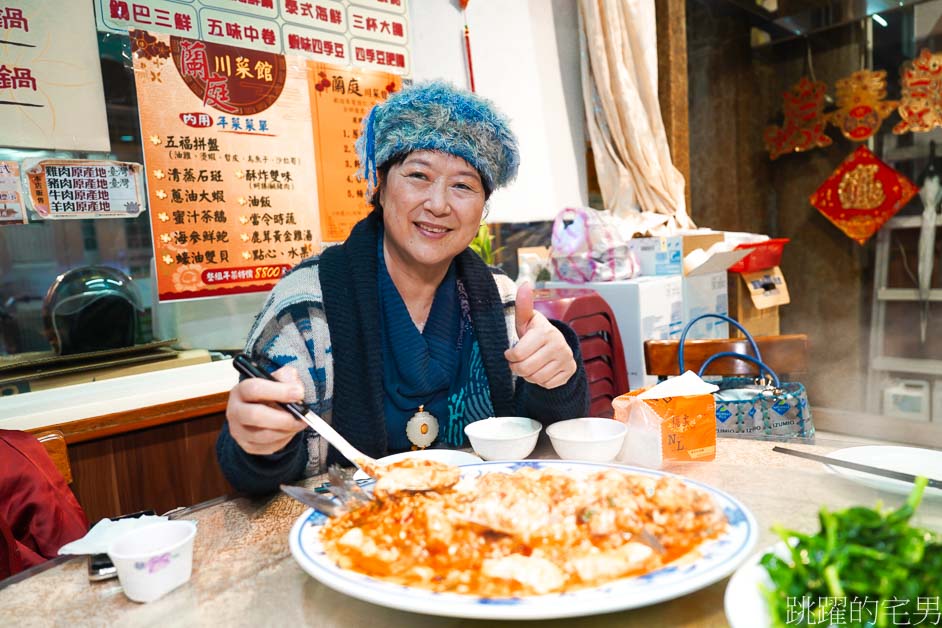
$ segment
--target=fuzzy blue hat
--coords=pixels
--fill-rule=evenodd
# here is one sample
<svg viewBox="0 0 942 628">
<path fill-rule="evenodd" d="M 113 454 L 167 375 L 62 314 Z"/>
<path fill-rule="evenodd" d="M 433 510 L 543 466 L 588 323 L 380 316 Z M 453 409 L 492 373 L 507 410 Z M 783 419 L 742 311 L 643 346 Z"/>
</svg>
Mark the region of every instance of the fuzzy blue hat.
<svg viewBox="0 0 942 628">
<path fill-rule="evenodd" d="M 510 182 L 516 175 L 519 163 L 518 143 L 506 119 L 488 100 L 440 81 L 415 84 L 393 95 L 386 102 L 375 105 L 364 120 L 364 128 L 356 143 L 361 169 L 358 176 L 367 180 L 368 194 L 372 194 L 378 184 L 377 172 L 391 157 L 419 150 L 435 150 L 461 157 L 479 171 L 488 193 Z"/>
</svg>

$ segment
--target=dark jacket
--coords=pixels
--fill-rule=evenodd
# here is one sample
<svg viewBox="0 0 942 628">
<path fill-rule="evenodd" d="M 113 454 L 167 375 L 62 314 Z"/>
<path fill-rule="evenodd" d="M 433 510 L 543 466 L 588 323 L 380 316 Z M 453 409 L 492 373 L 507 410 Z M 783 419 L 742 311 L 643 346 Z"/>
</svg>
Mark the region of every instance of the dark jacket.
<svg viewBox="0 0 942 628">
<path fill-rule="evenodd" d="M 265 369 L 274 370 L 287 363 L 297 367 L 306 386 L 305 401 L 358 449 L 375 458 L 388 454 L 383 405 L 382 365 L 376 255 L 381 219 L 375 212 L 357 224 L 345 244 L 326 249 L 320 256 L 303 262 L 277 285 L 250 333 L 247 350 Z M 548 390 L 514 377 L 503 354 L 509 348 L 513 326 L 512 281 L 485 265 L 477 255 L 467 249 L 456 257 L 457 275 L 469 295 L 471 317 L 488 380 L 495 415 L 530 416 L 546 424 L 587 414 L 588 388 L 576 334 L 564 324 L 554 321 L 572 348 L 578 369 L 565 385 Z M 294 481 L 306 474 L 321 473 L 329 462 L 345 462 L 332 447 L 325 457 L 325 447 L 310 429 L 298 434 L 283 450 L 268 456 L 249 455 L 233 440 L 225 424 L 217 442 L 217 455 L 225 477 L 238 489 L 257 494 L 276 490 L 279 483 Z M 498 284 L 505 288 L 503 297 Z"/>
</svg>

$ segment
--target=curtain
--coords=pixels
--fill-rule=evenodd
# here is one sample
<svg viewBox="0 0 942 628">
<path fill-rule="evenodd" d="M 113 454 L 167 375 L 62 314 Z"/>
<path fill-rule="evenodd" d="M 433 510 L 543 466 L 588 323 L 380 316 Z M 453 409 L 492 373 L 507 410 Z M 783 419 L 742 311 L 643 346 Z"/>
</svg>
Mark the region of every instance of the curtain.
<svg viewBox="0 0 942 628">
<path fill-rule="evenodd" d="M 590 139 L 602 194 L 605 206 L 619 216 L 629 217 L 641 210 L 672 216 L 676 228 L 691 228 L 695 226 L 687 214 L 683 176 L 673 165 L 659 106 L 655 12 L 654 0 L 579 0 L 581 29 L 580 38 L 583 95 Z"/>
</svg>

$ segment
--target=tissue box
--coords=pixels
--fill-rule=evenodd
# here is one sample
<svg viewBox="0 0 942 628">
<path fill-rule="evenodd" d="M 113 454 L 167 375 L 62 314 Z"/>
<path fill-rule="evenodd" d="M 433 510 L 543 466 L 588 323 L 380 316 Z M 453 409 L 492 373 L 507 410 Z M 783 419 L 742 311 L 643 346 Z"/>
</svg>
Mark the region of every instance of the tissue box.
<svg viewBox="0 0 942 628">
<path fill-rule="evenodd" d="M 635 390 L 613 400 L 614 418 L 627 424 L 628 430 L 623 448 L 618 461 L 627 464 L 635 464 L 659 469 L 668 461 L 707 461 L 715 459 L 716 443 L 716 423 L 714 398 L 712 394 L 667 397 L 655 399 L 632 399 L 644 390 Z"/>
</svg>

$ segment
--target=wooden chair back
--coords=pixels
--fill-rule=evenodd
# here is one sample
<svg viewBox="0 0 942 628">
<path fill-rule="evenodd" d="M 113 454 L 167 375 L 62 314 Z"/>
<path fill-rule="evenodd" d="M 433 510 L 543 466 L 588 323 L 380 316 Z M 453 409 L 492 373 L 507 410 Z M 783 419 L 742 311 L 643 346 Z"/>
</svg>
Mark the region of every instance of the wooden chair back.
<svg viewBox="0 0 942 628">
<path fill-rule="evenodd" d="M 72 481 L 72 475 L 65 438 L 62 432 L 57 430 L 52 430 L 35 434 L 36 437 L 43 446 L 57 468 L 69 485 Z"/>
<path fill-rule="evenodd" d="M 782 378 L 808 372 L 808 340 L 805 334 L 761 336 L 755 338 L 764 362 Z M 727 351 L 753 355 L 750 344 L 743 338 L 686 340 L 684 350 L 685 370 L 698 371 L 704 361 L 717 353 Z M 674 376 L 680 373 L 678 362 L 678 340 L 649 340 L 644 343 L 645 362 L 647 373 L 661 377 Z M 739 376 L 756 376 L 759 369 L 751 363 L 731 358 L 722 358 L 714 361 L 707 368 L 704 375 Z"/>
</svg>

